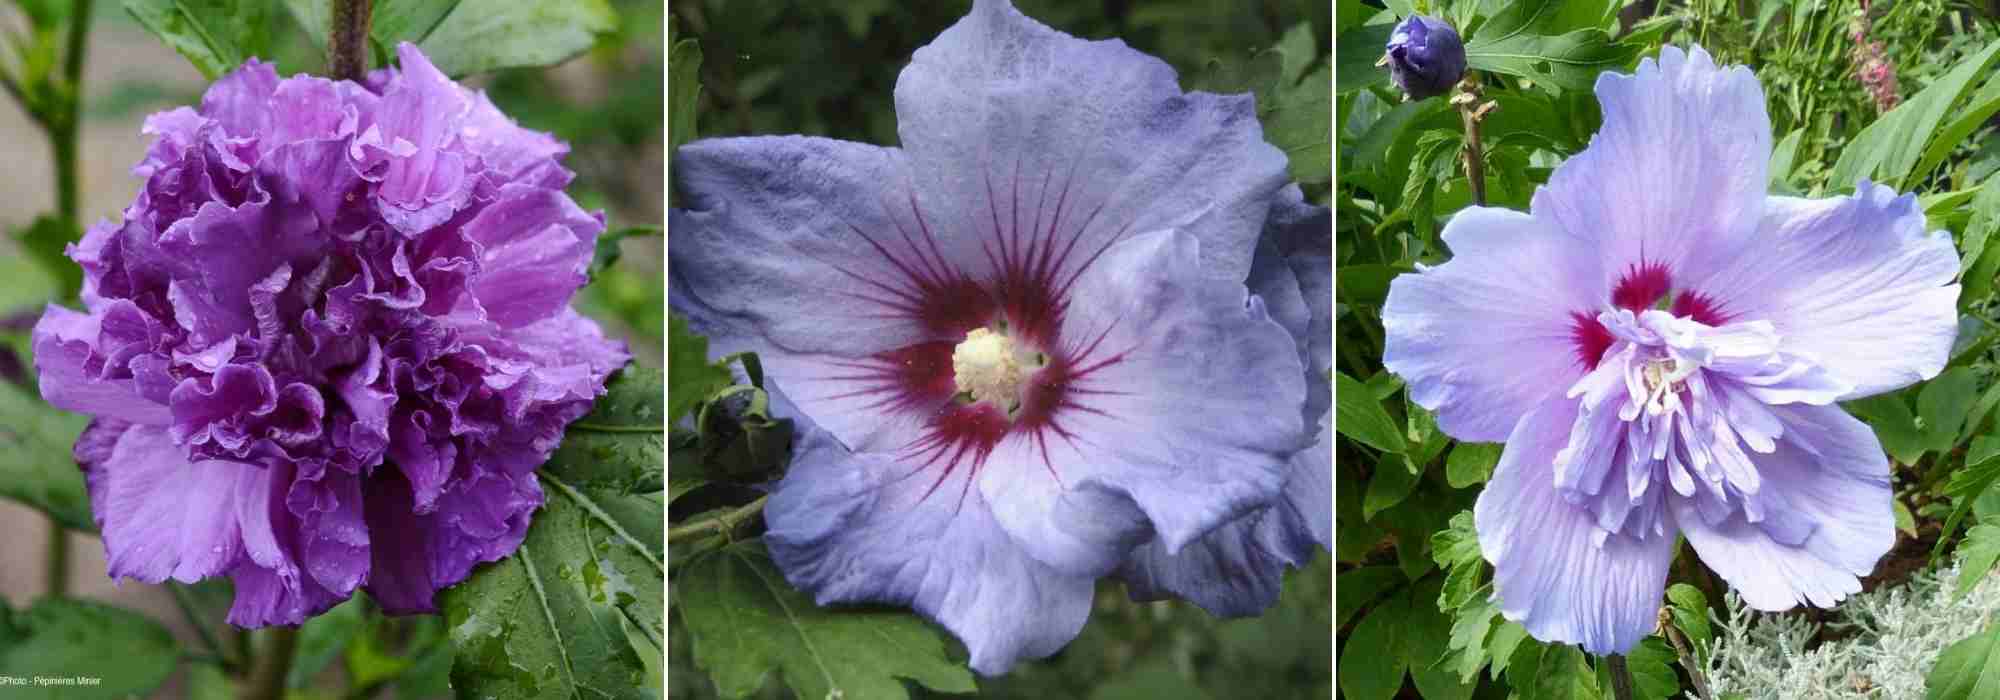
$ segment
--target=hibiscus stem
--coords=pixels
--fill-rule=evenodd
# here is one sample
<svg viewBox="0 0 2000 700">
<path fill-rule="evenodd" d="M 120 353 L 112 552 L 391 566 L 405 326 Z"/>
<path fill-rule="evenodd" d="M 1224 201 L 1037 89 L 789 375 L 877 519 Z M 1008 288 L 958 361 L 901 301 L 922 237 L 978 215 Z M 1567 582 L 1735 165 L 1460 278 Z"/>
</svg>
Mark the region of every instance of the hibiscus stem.
<svg viewBox="0 0 2000 700">
<path fill-rule="evenodd" d="M 1609 673 L 1615 700 L 1633 700 L 1632 679 L 1624 655 L 1611 655 L 1603 657 Z"/>
<path fill-rule="evenodd" d="M 69 575 L 69 544 L 66 530 L 51 518 L 48 522 L 50 529 L 47 557 L 47 588 L 49 596 L 64 596 L 67 592 Z"/>
<path fill-rule="evenodd" d="M 768 495 L 736 509 L 725 513 L 720 516 L 669 529 L 667 537 L 669 544 L 712 534 L 734 532 L 742 523 L 759 514 L 766 504 Z"/>
<path fill-rule="evenodd" d="M 1464 129 L 1464 162 L 1473 204 L 1479 206 L 1486 206 L 1486 193 L 1483 162 L 1483 147 L 1481 139 L 1480 124 L 1485 114 L 1495 108 L 1496 103 L 1490 101 L 1480 105 L 1481 90 L 1475 75 L 1468 74 L 1459 86 L 1460 92 L 1451 98 L 1451 103 L 1460 110 Z"/>
<path fill-rule="evenodd" d="M 1688 673 L 1697 697 L 1701 700 L 1714 700 L 1708 687 L 1705 671 L 1698 661 L 1682 631 L 1673 625 L 1669 616 L 1663 612 L 1662 617 L 1664 631 L 1669 641 L 1676 651 L 1682 666 Z"/>
<path fill-rule="evenodd" d="M 248 683 L 250 690 L 248 697 L 258 700 L 281 700 L 285 697 L 287 677 L 297 648 L 299 627 L 274 627 L 267 630 Z"/>
<path fill-rule="evenodd" d="M 216 656 L 221 666 L 233 672 L 241 667 L 241 660 L 232 655 L 232 650 L 224 646 L 215 635 L 201 615 L 187 587 L 183 584 L 176 582 L 170 582 L 167 587 L 184 618 L 194 629 L 205 647 Z"/>
<path fill-rule="evenodd" d="M 359 81 L 365 77 L 369 55 L 369 29 L 372 12 L 372 0 L 331 0 L 332 4 L 330 37 L 327 44 L 329 73 L 333 79 Z"/>
</svg>

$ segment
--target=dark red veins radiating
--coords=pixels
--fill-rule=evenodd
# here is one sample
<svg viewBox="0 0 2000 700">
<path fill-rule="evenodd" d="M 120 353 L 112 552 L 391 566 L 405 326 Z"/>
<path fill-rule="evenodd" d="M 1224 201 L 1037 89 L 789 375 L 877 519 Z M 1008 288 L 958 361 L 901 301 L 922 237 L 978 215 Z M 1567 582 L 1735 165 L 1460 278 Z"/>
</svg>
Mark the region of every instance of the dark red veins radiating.
<svg viewBox="0 0 2000 700">
<path fill-rule="evenodd" d="M 963 265 L 982 261 L 956 261 L 943 254 L 934 226 L 948 225 L 928 219 L 913 194 L 892 206 L 884 200 L 885 212 L 905 208 L 910 225 L 891 215 L 896 230 L 884 232 L 848 227 L 883 264 L 875 275 L 840 269 L 859 286 L 844 293 L 879 308 L 880 317 L 910 320 L 937 339 L 839 365 L 843 371 L 826 379 L 843 383 L 840 391 L 818 396 L 825 400 L 856 400 L 840 409 L 880 412 L 885 420 L 894 415 L 922 415 L 924 427 L 900 451 L 911 473 L 931 473 L 926 498 L 962 468 L 976 473 L 1002 441 L 1017 435 L 1043 462 L 1049 477 L 1061 481 L 1048 452 L 1051 439 L 1075 446 L 1083 441 L 1067 419 L 1082 414 L 1109 415 L 1098 403 L 1119 393 L 1103 387 L 1101 372 L 1124 361 L 1131 348 L 1112 348 L 1111 328 L 1098 329 L 1082 337 L 1064 337 L 1063 325 L 1070 307 L 1070 290 L 1085 270 L 1130 230 L 1130 224 L 1114 229 L 1098 219 L 1105 205 L 1084 206 L 1073 171 L 1058 185 L 1052 168 L 1037 178 L 1023 178 L 1017 165 L 1009 182 L 995 182 L 989 170 L 985 185 L 988 203 L 964 233 L 976 236 L 987 272 L 969 275 Z M 1044 358 L 1042 367 L 1031 374 L 1013 416 L 988 403 L 963 403 L 957 399 L 951 352 L 966 332 L 1004 320 L 1006 335 Z M 968 474 L 960 498 L 972 480 Z"/>
<path fill-rule="evenodd" d="M 1685 317 L 1706 325 L 1717 326 L 1729 320 L 1719 301 L 1709 294 L 1690 290 L 1674 290 L 1671 272 L 1663 262 L 1643 262 L 1628 265 L 1613 288 L 1611 298 L 1612 306 L 1640 313 L 1653 308 L 1663 300 L 1671 300 L 1670 313 L 1678 317 Z M 1593 310 L 1571 311 L 1571 340 L 1578 362 L 1587 369 L 1594 369 L 1614 341 L 1613 335 L 1597 320 L 1597 312 Z"/>
</svg>

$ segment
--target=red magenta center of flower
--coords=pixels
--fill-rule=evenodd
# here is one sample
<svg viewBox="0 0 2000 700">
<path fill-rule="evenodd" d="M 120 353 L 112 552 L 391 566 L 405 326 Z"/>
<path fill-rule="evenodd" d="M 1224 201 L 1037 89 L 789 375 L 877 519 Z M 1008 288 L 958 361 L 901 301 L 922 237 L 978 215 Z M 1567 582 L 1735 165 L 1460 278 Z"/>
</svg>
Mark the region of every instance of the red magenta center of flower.
<svg viewBox="0 0 2000 700">
<path fill-rule="evenodd" d="M 1715 297 L 1697 290 L 1675 290 L 1671 273 L 1663 262 L 1643 262 L 1628 266 L 1612 289 L 1611 300 L 1614 307 L 1641 313 L 1667 301 L 1670 312 L 1678 317 L 1690 318 L 1705 325 L 1718 326 L 1728 321 L 1730 316 Z M 1578 362 L 1587 369 L 1594 369 L 1604 354 L 1614 343 L 1613 335 L 1598 322 L 1596 311 L 1579 310 L 1571 312 L 1570 338 Z"/>
</svg>

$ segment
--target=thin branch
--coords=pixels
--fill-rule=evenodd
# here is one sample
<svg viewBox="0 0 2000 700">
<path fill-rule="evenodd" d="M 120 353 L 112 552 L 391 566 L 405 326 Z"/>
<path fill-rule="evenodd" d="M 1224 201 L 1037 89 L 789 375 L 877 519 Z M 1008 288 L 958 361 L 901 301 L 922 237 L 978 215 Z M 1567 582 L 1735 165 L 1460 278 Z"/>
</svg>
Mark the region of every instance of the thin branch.
<svg viewBox="0 0 2000 700">
<path fill-rule="evenodd" d="M 365 77 L 369 55 L 369 29 L 371 20 L 373 0 L 331 0 L 332 4 L 330 37 L 327 44 L 329 73 L 336 80 L 360 81 Z"/>
<path fill-rule="evenodd" d="M 711 534 L 732 532 L 744 522 L 760 514 L 769 496 L 759 498 L 751 503 L 716 517 L 673 528 L 668 531 L 667 540 L 669 544 Z"/>
</svg>

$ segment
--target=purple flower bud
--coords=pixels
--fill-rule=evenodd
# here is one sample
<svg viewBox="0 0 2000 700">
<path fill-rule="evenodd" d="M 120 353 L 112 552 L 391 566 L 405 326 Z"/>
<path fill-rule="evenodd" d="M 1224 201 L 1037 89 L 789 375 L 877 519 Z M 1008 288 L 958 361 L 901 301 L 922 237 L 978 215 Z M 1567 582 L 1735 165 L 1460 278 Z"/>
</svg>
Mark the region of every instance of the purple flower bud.
<svg viewBox="0 0 2000 700">
<path fill-rule="evenodd" d="M 1390 69 L 1392 81 L 1412 99 L 1422 99 L 1447 93 L 1463 75 L 1466 68 L 1464 48 L 1459 34 L 1443 20 L 1423 15 L 1412 15 L 1397 26 L 1387 45 L 1384 60 Z"/>
<path fill-rule="evenodd" d="M 112 576 L 155 583 L 229 576 L 236 586 L 229 622 L 246 627 L 297 624 L 364 589 L 391 614 L 432 612 L 435 593 L 518 548 L 543 495 L 534 472 L 629 354 L 567 305 L 585 277 L 603 215 L 582 210 L 562 190 L 572 176 L 559 162 L 568 147 L 548 135 L 521 129 L 480 94 L 447 79 L 414 46 L 401 46 L 400 69 L 379 72 L 368 85 L 302 75 L 281 79 L 269 64 L 253 60 L 212 84 L 199 104 L 149 116 L 143 130 L 156 139 L 133 172 L 145 181 L 120 220 L 98 223 L 68 253 L 85 270 L 81 311 L 50 305 L 33 330 L 41 392 L 53 405 L 95 417 L 76 445 Z"/>
</svg>

